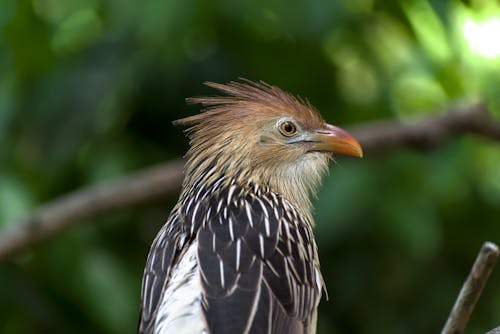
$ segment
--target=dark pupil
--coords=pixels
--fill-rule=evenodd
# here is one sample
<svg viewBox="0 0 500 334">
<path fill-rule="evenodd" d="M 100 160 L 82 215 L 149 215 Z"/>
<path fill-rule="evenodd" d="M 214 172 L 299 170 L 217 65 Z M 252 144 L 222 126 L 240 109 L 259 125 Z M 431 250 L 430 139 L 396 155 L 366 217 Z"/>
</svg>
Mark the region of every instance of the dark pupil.
<svg viewBox="0 0 500 334">
<path fill-rule="evenodd" d="M 293 127 L 290 123 L 286 123 L 284 126 L 284 131 L 288 133 L 294 132 L 293 131 Z"/>
</svg>

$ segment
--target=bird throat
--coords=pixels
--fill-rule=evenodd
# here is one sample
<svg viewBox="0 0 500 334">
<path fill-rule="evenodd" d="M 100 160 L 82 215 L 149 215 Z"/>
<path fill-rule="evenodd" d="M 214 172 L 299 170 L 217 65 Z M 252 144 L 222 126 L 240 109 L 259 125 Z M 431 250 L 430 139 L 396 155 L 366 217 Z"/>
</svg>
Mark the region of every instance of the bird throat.
<svg viewBox="0 0 500 334">
<path fill-rule="evenodd" d="M 223 161 L 222 154 L 202 157 L 198 155 L 195 159 L 188 153 L 188 161 L 186 165 L 183 189 L 194 192 L 201 188 L 210 188 L 214 191 L 227 188 L 232 184 L 237 184 L 244 188 L 256 186 L 276 193 L 290 201 L 312 226 L 313 225 L 311 197 L 316 195 L 317 190 L 321 182 L 322 177 L 328 169 L 329 156 L 323 153 L 314 152 L 305 155 L 299 160 L 277 163 L 273 166 L 267 165 L 260 166 L 244 161 L 244 158 L 236 159 L 232 157 L 231 161 Z"/>
</svg>

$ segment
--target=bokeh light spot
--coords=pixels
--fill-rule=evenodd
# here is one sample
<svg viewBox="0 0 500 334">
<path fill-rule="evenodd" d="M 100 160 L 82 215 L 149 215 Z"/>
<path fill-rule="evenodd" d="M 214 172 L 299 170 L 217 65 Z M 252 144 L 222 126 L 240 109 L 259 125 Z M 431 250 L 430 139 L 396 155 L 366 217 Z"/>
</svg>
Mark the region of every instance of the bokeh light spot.
<svg viewBox="0 0 500 334">
<path fill-rule="evenodd" d="M 469 47 L 472 53 L 490 59 L 494 59 L 500 57 L 500 17 L 494 16 L 480 22 L 475 21 L 470 18 L 466 19 L 462 27 L 462 31 Z"/>
</svg>

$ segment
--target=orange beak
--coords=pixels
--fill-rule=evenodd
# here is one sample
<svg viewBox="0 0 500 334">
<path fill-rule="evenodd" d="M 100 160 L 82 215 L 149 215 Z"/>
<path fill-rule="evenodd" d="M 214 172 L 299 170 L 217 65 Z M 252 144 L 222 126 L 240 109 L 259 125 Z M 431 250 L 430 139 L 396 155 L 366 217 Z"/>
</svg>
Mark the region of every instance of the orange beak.
<svg viewBox="0 0 500 334">
<path fill-rule="evenodd" d="M 329 152 L 363 158 L 363 152 L 361 147 L 357 140 L 350 134 L 346 131 L 342 129 L 329 124 L 327 124 L 323 129 L 317 130 L 308 138 L 313 144 L 312 148 L 314 151 Z"/>
</svg>

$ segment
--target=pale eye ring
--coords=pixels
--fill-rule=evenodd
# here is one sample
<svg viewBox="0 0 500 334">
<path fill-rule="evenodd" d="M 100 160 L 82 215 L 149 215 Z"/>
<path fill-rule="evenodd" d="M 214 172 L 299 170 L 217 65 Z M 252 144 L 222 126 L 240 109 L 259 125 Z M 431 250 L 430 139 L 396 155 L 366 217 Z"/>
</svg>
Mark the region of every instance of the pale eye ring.
<svg viewBox="0 0 500 334">
<path fill-rule="evenodd" d="M 279 130 L 281 134 L 287 137 L 291 137 L 292 136 L 297 132 L 297 128 L 295 124 L 293 122 L 289 121 L 283 121 L 279 126 Z"/>
</svg>

